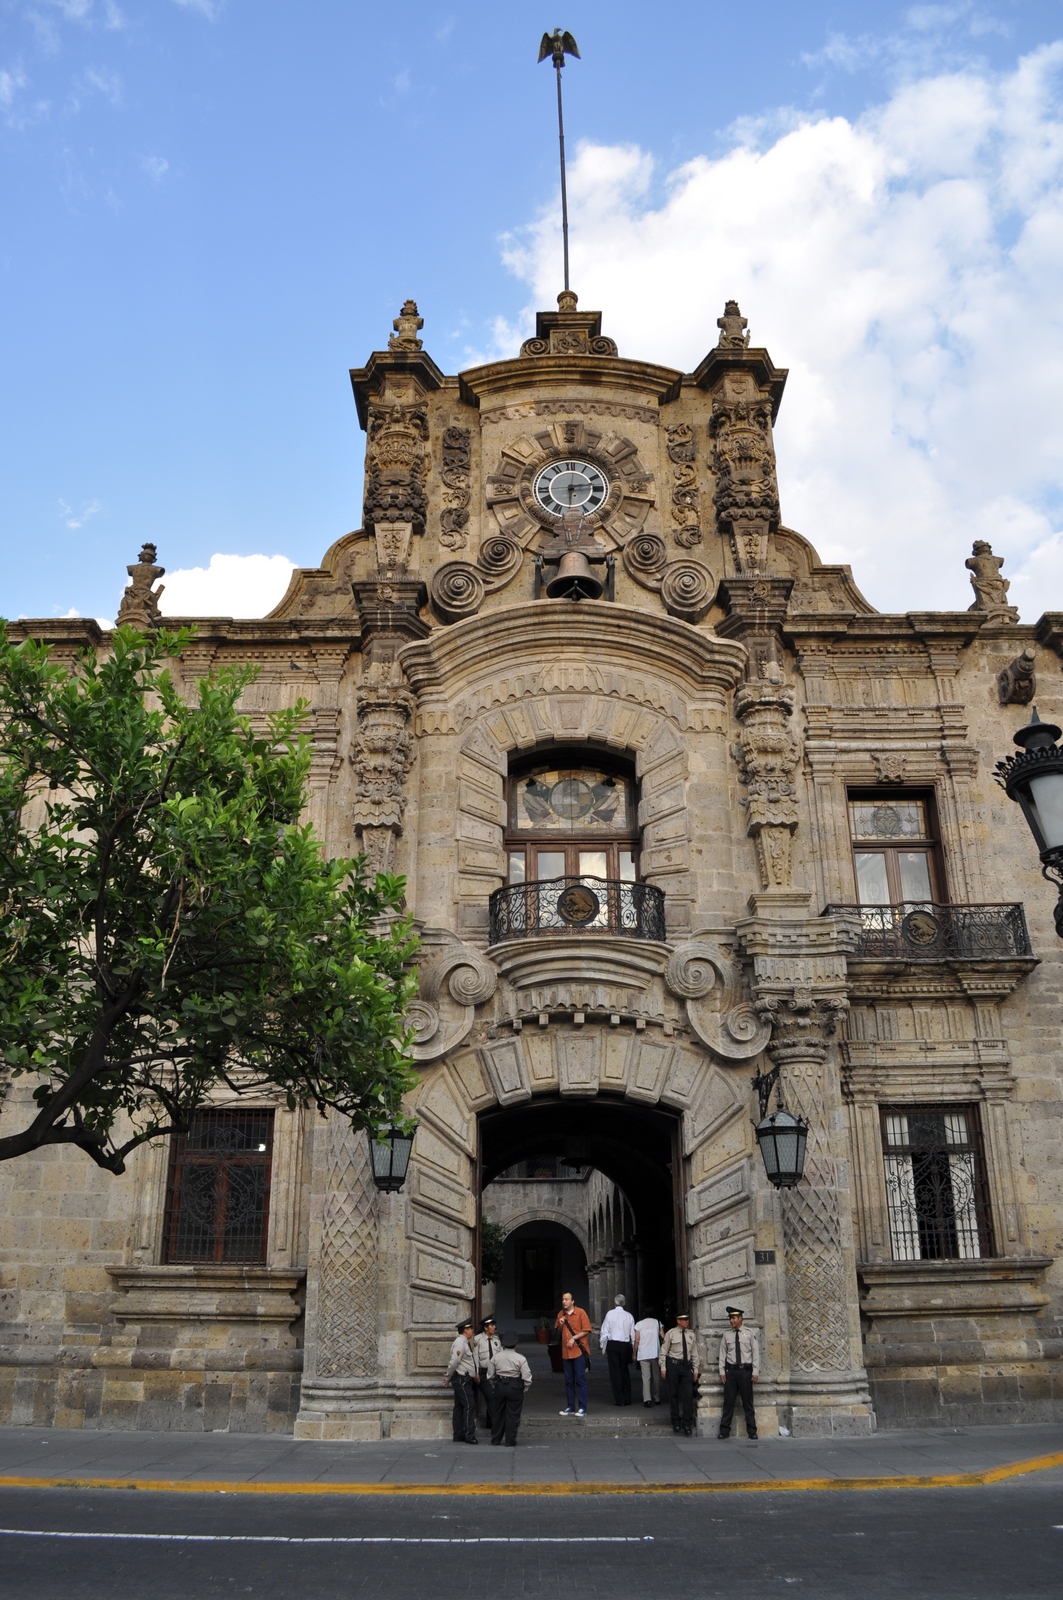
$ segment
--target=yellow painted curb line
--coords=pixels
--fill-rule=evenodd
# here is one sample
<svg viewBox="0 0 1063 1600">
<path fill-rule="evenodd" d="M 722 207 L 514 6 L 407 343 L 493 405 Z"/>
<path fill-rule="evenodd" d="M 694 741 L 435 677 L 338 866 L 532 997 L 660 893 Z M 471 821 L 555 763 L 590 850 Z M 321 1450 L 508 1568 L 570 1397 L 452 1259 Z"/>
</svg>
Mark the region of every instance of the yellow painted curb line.
<svg viewBox="0 0 1063 1600">
<path fill-rule="evenodd" d="M 982 1472 L 914 1476 L 706 1481 L 667 1483 L 552 1482 L 528 1483 L 427 1484 L 267 1482 L 212 1480 L 184 1480 L 0 1476 L 0 1488 L 86 1488 L 198 1493 L 376 1496 L 528 1496 L 670 1494 L 694 1494 L 763 1491 L 802 1491 L 966 1487 L 982 1486 L 1063 1465 L 1063 1451 L 1002 1465 Z"/>
</svg>

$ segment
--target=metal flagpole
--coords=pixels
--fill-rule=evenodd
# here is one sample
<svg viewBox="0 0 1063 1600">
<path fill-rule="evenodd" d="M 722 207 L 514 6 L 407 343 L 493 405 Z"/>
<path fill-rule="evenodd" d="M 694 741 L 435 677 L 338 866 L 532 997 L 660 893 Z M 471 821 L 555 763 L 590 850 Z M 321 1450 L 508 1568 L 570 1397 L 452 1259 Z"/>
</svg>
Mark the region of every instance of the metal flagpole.
<svg viewBox="0 0 1063 1600">
<path fill-rule="evenodd" d="M 569 256 L 566 175 L 561 73 L 566 54 L 580 59 L 580 52 L 571 33 L 555 28 L 553 35 L 543 33 L 538 59 L 539 63 L 550 57 L 556 73 L 560 161 L 564 274 L 564 290 L 569 291 Z"/>
</svg>

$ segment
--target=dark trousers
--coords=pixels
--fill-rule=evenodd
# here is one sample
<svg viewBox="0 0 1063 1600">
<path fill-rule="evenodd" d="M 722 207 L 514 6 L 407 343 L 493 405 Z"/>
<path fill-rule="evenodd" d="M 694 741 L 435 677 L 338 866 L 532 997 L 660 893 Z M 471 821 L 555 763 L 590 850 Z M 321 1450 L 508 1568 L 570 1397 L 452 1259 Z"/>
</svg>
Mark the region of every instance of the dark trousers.
<svg viewBox="0 0 1063 1600">
<path fill-rule="evenodd" d="M 495 1377 L 494 1386 L 492 1443 L 498 1445 L 504 1440 L 506 1445 L 515 1445 L 521 1417 L 524 1395 L 523 1379 L 511 1377 Z"/>
<path fill-rule="evenodd" d="M 666 1360 L 666 1378 L 670 1404 L 672 1427 L 692 1428 L 693 1423 L 693 1398 L 694 1380 L 692 1362 L 669 1357 Z"/>
<path fill-rule="evenodd" d="M 479 1391 L 484 1400 L 486 1425 L 489 1429 L 493 1428 L 493 1422 L 495 1410 L 494 1387 L 492 1380 L 487 1377 L 487 1369 L 479 1369 Z"/>
<path fill-rule="evenodd" d="M 585 1411 L 587 1407 L 587 1384 L 585 1358 L 582 1354 L 574 1359 L 563 1359 L 563 1365 L 566 1389 L 567 1405 L 572 1410 L 581 1409 Z"/>
<path fill-rule="evenodd" d="M 450 1380 L 454 1395 L 453 1418 L 452 1422 L 454 1442 L 476 1441 L 475 1383 L 471 1376 L 455 1373 Z"/>
<path fill-rule="evenodd" d="M 741 1396 L 748 1436 L 754 1439 L 757 1435 L 757 1428 L 753 1396 L 752 1367 L 729 1364 L 725 1368 L 724 1397 L 719 1429 L 720 1437 L 729 1437 L 736 1399 Z"/>
<path fill-rule="evenodd" d="M 607 1343 L 606 1353 L 610 1380 L 614 1402 L 619 1406 L 631 1405 L 631 1391 L 630 1364 L 632 1357 L 632 1347 L 629 1342 L 609 1339 Z"/>
</svg>

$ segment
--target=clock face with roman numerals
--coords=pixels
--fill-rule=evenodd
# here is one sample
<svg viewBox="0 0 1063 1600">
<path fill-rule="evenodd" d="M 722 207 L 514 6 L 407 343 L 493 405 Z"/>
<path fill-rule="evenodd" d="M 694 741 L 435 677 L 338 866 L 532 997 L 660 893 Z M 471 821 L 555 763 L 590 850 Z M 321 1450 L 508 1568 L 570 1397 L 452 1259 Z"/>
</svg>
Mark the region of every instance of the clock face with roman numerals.
<svg viewBox="0 0 1063 1600">
<path fill-rule="evenodd" d="M 536 500 L 543 509 L 553 516 L 560 516 L 566 511 L 574 509 L 586 515 L 594 512 L 604 503 L 609 491 L 609 482 L 598 467 L 578 459 L 563 459 L 552 463 L 541 471 L 535 479 L 534 492 Z"/>
</svg>

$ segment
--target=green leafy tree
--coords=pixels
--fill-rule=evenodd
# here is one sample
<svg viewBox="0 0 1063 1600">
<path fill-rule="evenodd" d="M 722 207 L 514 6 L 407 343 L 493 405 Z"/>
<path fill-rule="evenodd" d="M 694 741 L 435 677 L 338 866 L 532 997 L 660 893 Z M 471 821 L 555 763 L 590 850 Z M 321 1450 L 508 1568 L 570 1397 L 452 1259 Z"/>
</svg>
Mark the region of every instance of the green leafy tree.
<svg viewBox="0 0 1063 1600">
<path fill-rule="evenodd" d="M 102 1167 L 119 1174 L 135 1146 L 188 1126 L 194 1112 L 218 1090 L 279 1094 L 288 1104 L 332 1109 L 360 1128 L 402 1123 L 401 1100 L 413 1081 L 402 1017 L 412 991 L 410 924 L 398 919 L 404 881 L 384 874 L 369 882 L 361 861 L 325 859 L 311 828 L 299 822 L 312 750 L 301 730 L 306 704 L 274 714 L 259 733 L 236 709 L 254 669 L 224 669 L 200 681 L 196 704 L 185 704 L 165 666 L 191 635 L 116 630 L 108 653 L 85 652 L 68 668 L 32 639 L 15 645 L 0 624 L 0 1060 L 7 1078 L 35 1074 L 35 1113 L 0 1141 L 0 1160 L 53 1144 L 77 1145 Z"/>
<path fill-rule="evenodd" d="M 481 1283 L 497 1282 L 501 1276 L 504 1268 L 504 1247 L 507 1231 L 504 1225 L 484 1220 L 481 1225 Z"/>
</svg>

